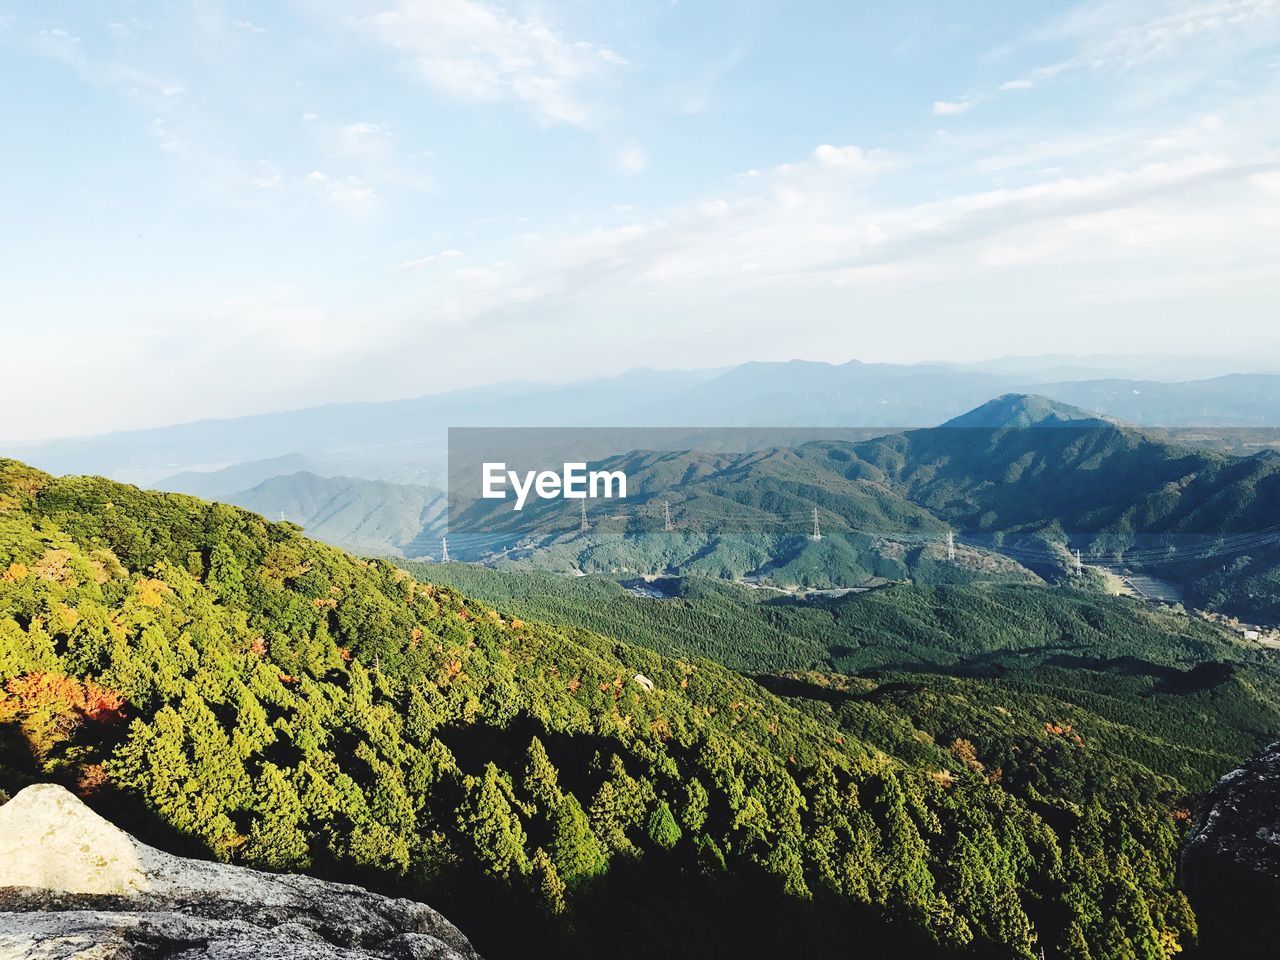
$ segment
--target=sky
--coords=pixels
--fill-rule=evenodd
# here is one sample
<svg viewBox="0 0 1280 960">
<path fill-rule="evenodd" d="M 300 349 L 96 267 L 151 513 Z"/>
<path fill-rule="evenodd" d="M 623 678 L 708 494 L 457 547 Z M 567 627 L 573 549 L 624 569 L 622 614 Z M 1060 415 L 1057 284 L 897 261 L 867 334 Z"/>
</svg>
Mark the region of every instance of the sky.
<svg viewBox="0 0 1280 960">
<path fill-rule="evenodd" d="M 334 402 L 405 397 L 510 379 L 565 382 L 638 367 L 718 367 L 748 360 L 970 361 L 1011 354 L 1156 352 L 1241 355 L 1280 363 L 1280 0 L 830 2 L 576 0 L 499 4 L 481 0 L 301 0 L 297 3 L 0 1 L 0 381 L 0 438 L 15 440 L 92 433 Z"/>
</svg>

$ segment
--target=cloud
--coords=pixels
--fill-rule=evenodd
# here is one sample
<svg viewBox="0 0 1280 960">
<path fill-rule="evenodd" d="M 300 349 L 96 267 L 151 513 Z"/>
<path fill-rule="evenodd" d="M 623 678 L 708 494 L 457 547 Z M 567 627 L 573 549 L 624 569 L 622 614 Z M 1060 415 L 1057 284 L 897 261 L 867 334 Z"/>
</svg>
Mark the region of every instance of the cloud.
<svg viewBox="0 0 1280 960">
<path fill-rule="evenodd" d="M 1075 45 L 1075 53 L 999 84 L 997 92 L 1027 90 L 1056 77 L 1078 73 L 1111 70 L 1132 71 L 1152 61 L 1170 58 L 1192 46 L 1200 55 L 1212 54 L 1214 41 L 1228 41 L 1223 50 L 1229 61 L 1237 60 L 1248 48 L 1273 46 L 1276 29 L 1280 29 L 1280 4 L 1273 0 L 1137 0 L 1127 3 L 1098 2 L 1079 5 L 1034 35 L 1034 41 Z"/>
<path fill-rule="evenodd" d="M 174 154 L 183 154 L 187 152 L 191 144 L 190 139 L 175 132 L 171 129 L 165 118 L 158 117 L 153 119 L 151 129 L 162 151 Z"/>
<path fill-rule="evenodd" d="M 722 194 L 620 225 L 557 236 L 543 233 L 518 256 L 444 277 L 429 313 L 452 324 L 513 324 L 532 337 L 536 318 L 563 331 L 605 311 L 620 317 L 729 316 L 760 325 L 812 308 L 814 328 L 830 335 L 852 304 L 875 302 L 887 315 L 906 319 L 904 304 L 920 302 L 921 290 L 966 290 L 965 299 L 996 317 L 1013 309 L 1005 300 L 1007 290 L 1025 289 L 1027 308 L 1035 297 L 1058 296 L 1064 303 L 1086 294 L 1097 276 L 1126 279 L 1131 288 L 1117 287 L 1117 302 L 1164 298 L 1172 288 L 1170 271 L 1203 296 L 1229 291 L 1243 275 L 1256 285 L 1276 245 L 1269 237 L 1280 209 L 1274 178 L 1280 175 L 1280 156 L 1245 119 L 1240 123 L 1134 132 L 1122 143 L 1102 135 L 1032 148 L 1031 152 L 1072 154 L 1084 165 L 1095 146 L 1107 159 L 1092 172 L 1042 174 L 1017 186 L 963 190 L 938 198 L 909 178 L 877 185 L 847 175 L 850 169 L 913 175 L 927 157 L 909 157 L 900 167 L 863 148 L 820 145 L 810 157 L 733 179 Z M 945 312 L 960 309 L 942 292 L 932 306 Z"/>
<path fill-rule="evenodd" d="M 631 146 L 620 150 L 615 156 L 615 161 L 619 170 L 625 174 L 634 175 L 642 172 L 648 167 L 648 159 L 644 150 L 636 146 Z"/>
<path fill-rule="evenodd" d="M 387 128 L 380 124 L 363 121 L 344 125 L 338 130 L 339 150 L 347 154 L 384 154 L 389 151 L 392 137 Z"/>
<path fill-rule="evenodd" d="M 354 217 L 363 217 L 369 215 L 377 208 L 377 192 L 360 178 L 353 175 L 336 178 L 318 170 L 314 170 L 303 177 L 303 183 L 344 213 Z"/>
<path fill-rule="evenodd" d="M 411 56 L 417 76 L 431 87 L 457 98 L 475 101 L 514 101 L 525 105 L 539 120 L 589 127 L 595 121 L 595 86 L 627 61 L 615 51 L 592 42 L 567 40 L 558 30 L 535 18 L 524 19 L 476 0 L 400 0 L 368 20 L 381 41 Z"/>
<path fill-rule="evenodd" d="M 1133 0 L 1123 3 L 1098 0 L 1077 5 L 1055 20 L 1023 37 L 1013 48 L 1020 49 L 1048 46 L 1059 52 L 1065 46 L 1069 53 L 997 84 L 977 87 L 954 101 L 935 100 L 932 111 L 937 115 L 954 115 L 1006 93 L 1037 89 L 1056 79 L 1091 73 L 1113 72 L 1133 76 L 1165 62 L 1177 72 L 1191 78 L 1187 53 L 1194 50 L 1195 59 L 1206 63 L 1220 57 L 1219 67 L 1209 72 L 1215 75 L 1239 62 L 1247 51 L 1272 47 L 1280 25 L 1280 3 L 1275 0 Z"/>
<path fill-rule="evenodd" d="M 244 31 L 256 34 L 264 34 L 267 32 L 265 28 L 261 27 L 246 19 L 236 19 L 233 24 L 238 28 Z"/>
<path fill-rule="evenodd" d="M 880 151 L 865 151 L 860 147 L 851 145 L 838 147 L 828 144 L 823 144 L 814 149 L 813 157 L 823 167 L 834 169 L 852 169 L 869 171 L 881 167 L 883 157 Z"/>
<path fill-rule="evenodd" d="M 456 259 L 463 256 L 462 251 L 455 249 L 447 249 L 426 256 L 402 262 L 396 265 L 396 270 L 415 270 L 424 266 L 444 260 Z"/>
<path fill-rule="evenodd" d="M 258 165 L 258 172 L 251 180 L 252 185 L 261 189 L 272 189 L 278 187 L 281 183 L 283 178 L 280 170 L 276 165 L 262 160 Z"/>
</svg>

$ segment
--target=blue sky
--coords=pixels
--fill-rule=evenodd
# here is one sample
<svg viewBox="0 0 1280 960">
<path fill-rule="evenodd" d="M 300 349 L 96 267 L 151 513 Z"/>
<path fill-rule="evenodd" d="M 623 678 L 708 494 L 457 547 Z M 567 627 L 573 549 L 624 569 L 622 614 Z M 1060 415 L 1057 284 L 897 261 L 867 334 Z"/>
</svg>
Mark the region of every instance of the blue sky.
<svg viewBox="0 0 1280 960">
<path fill-rule="evenodd" d="M 638 366 L 717 366 L 752 359 L 972 360 L 1020 352 L 1224 352 L 1280 362 L 1280 0 L 872 3 L 404 0 L 278 3 L 0 2 L 0 304 L 6 382 L 27 403 L 3 405 L 0 437 L 18 439 L 148 425 L 353 399 L 383 399 L 507 379 L 572 380 Z"/>
</svg>

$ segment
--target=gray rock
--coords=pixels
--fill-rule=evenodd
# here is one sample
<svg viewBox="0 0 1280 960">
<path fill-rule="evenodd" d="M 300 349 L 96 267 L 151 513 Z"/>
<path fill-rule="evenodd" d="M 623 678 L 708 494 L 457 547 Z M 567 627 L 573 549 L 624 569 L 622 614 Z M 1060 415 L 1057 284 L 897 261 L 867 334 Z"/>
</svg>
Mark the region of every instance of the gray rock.
<svg viewBox="0 0 1280 960">
<path fill-rule="evenodd" d="M 177 960 L 476 960 L 478 955 L 460 931 L 430 907 L 413 901 L 384 897 L 355 886 L 176 857 L 143 844 L 99 817 L 67 790 L 50 784 L 29 787 L 0 808 L 0 960 L 149 960 L 160 956 Z"/>
<path fill-rule="evenodd" d="M 1280 830 L 1280 742 L 1276 742 L 1219 780 L 1206 797 L 1196 824 L 1185 843 L 1181 858 L 1181 881 L 1199 921 L 1202 955 L 1208 957 L 1229 956 L 1235 959 L 1275 957 L 1280 936 Z"/>
</svg>

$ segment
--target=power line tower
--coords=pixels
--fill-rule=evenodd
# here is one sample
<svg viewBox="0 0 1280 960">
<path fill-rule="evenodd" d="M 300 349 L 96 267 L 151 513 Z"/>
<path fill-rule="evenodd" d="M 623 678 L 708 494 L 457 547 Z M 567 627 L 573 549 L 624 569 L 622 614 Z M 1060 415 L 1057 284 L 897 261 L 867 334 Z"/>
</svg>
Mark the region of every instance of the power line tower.
<svg viewBox="0 0 1280 960">
<path fill-rule="evenodd" d="M 448 550 L 447 538 L 443 537 L 442 538 L 441 563 L 449 563 L 450 561 Z"/>
<path fill-rule="evenodd" d="M 585 499 L 579 502 L 581 507 L 580 528 L 580 533 L 586 533 L 589 529 L 589 525 L 587 515 Z"/>
<path fill-rule="evenodd" d="M 669 507 L 669 501 L 664 501 L 664 532 L 672 532 L 674 528 L 671 518 Z"/>
<path fill-rule="evenodd" d="M 813 531 L 809 538 L 812 541 L 817 542 L 822 539 L 819 524 L 818 510 L 815 506 L 813 509 Z"/>
<path fill-rule="evenodd" d="M 1081 551 L 1077 548 L 1074 553 L 1074 571 L 1076 576 L 1081 576 L 1083 571 L 1082 564 Z"/>
<path fill-rule="evenodd" d="M 949 562 L 954 562 L 956 558 L 955 549 L 954 532 L 949 529 L 947 533 L 946 541 L 947 551 L 947 558 Z"/>
</svg>

